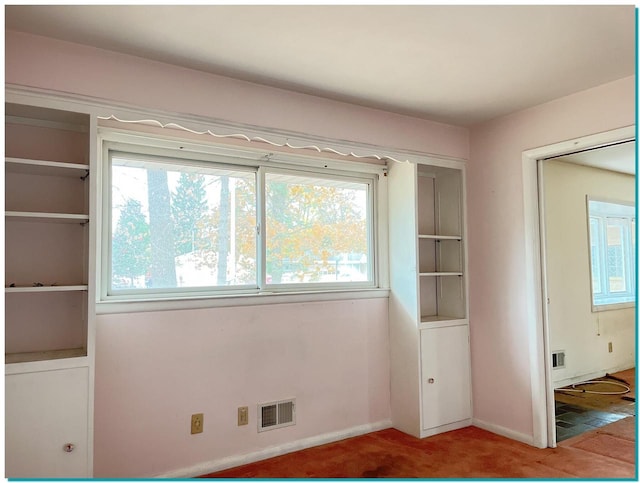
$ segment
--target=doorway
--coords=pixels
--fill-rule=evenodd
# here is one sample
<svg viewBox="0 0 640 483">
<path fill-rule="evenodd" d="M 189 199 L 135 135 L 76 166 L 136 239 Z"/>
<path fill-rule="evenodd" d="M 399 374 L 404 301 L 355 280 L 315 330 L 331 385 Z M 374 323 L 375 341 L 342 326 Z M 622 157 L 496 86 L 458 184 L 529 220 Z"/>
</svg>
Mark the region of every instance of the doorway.
<svg viewBox="0 0 640 483">
<path fill-rule="evenodd" d="M 551 355 L 551 375 L 554 392 L 555 429 L 557 443 L 635 413 L 635 400 L 622 399 L 633 397 L 630 386 L 635 377 L 635 263 L 635 141 L 631 140 L 559 156 L 550 157 L 538 162 L 543 250 L 545 273 L 546 313 Z"/>
<path fill-rule="evenodd" d="M 528 325 L 533 343 L 530 355 L 532 380 L 534 444 L 540 447 L 556 447 L 555 395 L 553 364 L 555 355 L 552 348 L 551 331 L 547 288 L 547 270 L 545 225 L 541 221 L 545 212 L 543 186 L 539 186 L 538 168 L 548 159 L 608 146 L 635 139 L 635 126 L 628 127 L 534 149 L 523 153 L 523 180 L 525 212 L 525 246 L 527 262 L 525 274 L 528 289 L 527 296 L 529 311 Z M 568 359 L 573 367 L 577 355 L 570 349 L 571 353 Z M 588 250 L 588 242 L 585 236 L 582 247 Z M 594 377 L 604 375 L 595 370 Z M 582 218 L 586 224 L 586 214 Z M 574 374 L 577 379 L 582 378 Z M 600 336 L 606 338 L 607 334 Z M 583 198 L 582 203 L 587 203 Z M 635 340 L 635 334 L 631 339 Z"/>
</svg>

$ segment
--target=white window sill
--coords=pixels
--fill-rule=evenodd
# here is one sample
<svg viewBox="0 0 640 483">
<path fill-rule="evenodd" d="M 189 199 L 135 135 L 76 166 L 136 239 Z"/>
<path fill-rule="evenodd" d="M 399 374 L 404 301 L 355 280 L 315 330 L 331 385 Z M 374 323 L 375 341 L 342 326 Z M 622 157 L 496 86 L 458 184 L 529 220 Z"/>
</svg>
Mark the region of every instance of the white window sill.
<svg viewBox="0 0 640 483">
<path fill-rule="evenodd" d="M 206 297 L 185 297 L 170 299 L 145 299 L 97 301 L 96 306 L 97 315 L 124 313 L 165 311 L 225 307 L 263 305 L 346 300 L 384 298 L 389 298 L 389 288 L 374 288 L 372 289 L 356 289 L 352 290 L 281 293 L 242 294 Z"/>
<path fill-rule="evenodd" d="M 619 310 L 631 308 L 635 308 L 635 302 L 622 302 L 620 303 L 616 303 L 600 305 L 592 305 L 592 313 L 599 312 L 615 310 Z"/>
</svg>

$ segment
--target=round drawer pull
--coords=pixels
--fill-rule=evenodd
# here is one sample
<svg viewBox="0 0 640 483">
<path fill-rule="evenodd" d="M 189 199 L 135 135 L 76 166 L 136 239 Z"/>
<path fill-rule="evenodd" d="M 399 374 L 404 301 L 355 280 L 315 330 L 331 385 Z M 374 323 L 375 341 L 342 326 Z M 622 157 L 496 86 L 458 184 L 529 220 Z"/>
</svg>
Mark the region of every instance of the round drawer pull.
<svg viewBox="0 0 640 483">
<path fill-rule="evenodd" d="M 68 443 L 64 445 L 64 451 L 68 453 L 72 452 L 75 448 L 75 445 L 71 443 Z"/>
<path fill-rule="evenodd" d="M 434 384 L 435 383 L 435 379 L 434 378 L 430 378 L 426 381 L 430 384 Z"/>
</svg>

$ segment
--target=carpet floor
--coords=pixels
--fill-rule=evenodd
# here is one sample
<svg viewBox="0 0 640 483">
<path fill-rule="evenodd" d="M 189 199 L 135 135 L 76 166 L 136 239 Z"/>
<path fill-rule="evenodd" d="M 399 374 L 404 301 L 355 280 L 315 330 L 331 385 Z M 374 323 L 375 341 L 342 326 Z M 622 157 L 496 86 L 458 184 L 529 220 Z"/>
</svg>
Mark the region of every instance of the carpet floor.
<svg viewBox="0 0 640 483">
<path fill-rule="evenodd" d="M 635 417 L 627 417 L 621 420 L 560 443 L 557 448 L 538 449 L 494 434 L 475 427 L 469 427 L 422 439 L 414 438 L 392 428 L 304 450 L 203 476 L 205 478 L 449 478 L 595 478 L 599 479 L 622 478 L 634 478 L 636 474 Z"/>
</svg>

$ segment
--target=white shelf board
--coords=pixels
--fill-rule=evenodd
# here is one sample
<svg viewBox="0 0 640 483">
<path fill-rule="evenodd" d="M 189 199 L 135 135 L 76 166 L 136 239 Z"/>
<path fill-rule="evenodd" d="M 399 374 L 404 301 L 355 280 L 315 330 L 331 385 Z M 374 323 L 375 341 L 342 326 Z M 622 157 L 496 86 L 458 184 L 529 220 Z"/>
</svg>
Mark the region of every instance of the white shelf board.
<svg viewBox="0 0 640 483">
<path fill-rule="evenodd" d="M 73 177 L 84 178 L 89 170 L 89 164 L 81 164 L 61 162 L 16 158 L 5 158 L 5 168 L 7 172 L 23 174 L 37 175 L 56 176 Z"/>
<path fill-rule="evenodd" d="M 423 323 L 447 322 L 457 322 L 461 324 L 466 323 L 466 318 L 453 317 L 438 315 L 432 315 L 430 316 L 423 316 L 420 318 L 420 322 Z"/>
<path fill-rule="evenodd" d="M 88 285 L 58 285 L 54 286 L 43 286 L 39 287 L 29 286 L 5 287 L 5 293 L 22 293 L 45 292 L 56 292 L 79 291 L 88 291 Z"/>
<path fill-rule="evenodd" d="M 5 354 L 5 364 L 11 364 L 29 362 L 55 360 L 82 357 L 86 357 L 87 353 L 86 348 L 73 348 L 71 349 L 67 349 L 48 351 L 27 352 L 19 353 L 9 353 Z"/>
<path fill-rule="evenodd" d="M 443 240 L 454 240 L 461 241 L 462 237 L 461 236 L 451 235 L 431 235 L 422 234 L 418 235 L 419 240 L 420 239 L 424 239 Z"/>
<path fill-rule="evenodd" d="M 81 224 L 89 222 L 89 216 L 84 214 L 53 213 L 37 212 L 6 211 L 5 216 L 6 221 L 24 221 L 39 222 L 62 223 L 79 223 Z"/>
<path fill-rule="evenodd" d="M 420 278 L 421 277 L 433 277 L 452 276 L 461 276 L 464 274 L 461 272 L 425 272 L 423 273 L 419 273 Z"/>
</svg>

